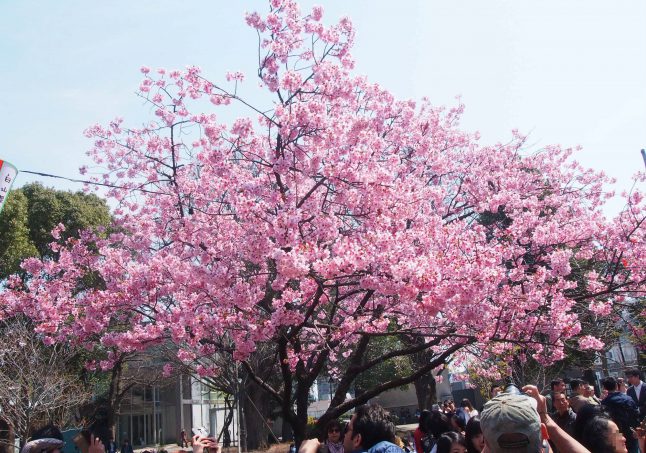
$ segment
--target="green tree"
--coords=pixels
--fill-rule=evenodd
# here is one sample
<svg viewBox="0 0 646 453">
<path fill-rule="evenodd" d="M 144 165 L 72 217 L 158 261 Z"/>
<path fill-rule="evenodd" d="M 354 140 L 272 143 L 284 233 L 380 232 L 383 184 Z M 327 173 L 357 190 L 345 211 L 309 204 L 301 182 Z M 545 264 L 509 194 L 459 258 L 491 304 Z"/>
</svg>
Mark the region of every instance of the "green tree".
<svg viewBox="0 0 646 453">
<path fill-rule="evenodd" d="M 87 194 L 80 192 L 63 191 L 45 187 L 38 183 L 31 183 L 11 192 L 4 209 L 0 216 L 0 280 L 20 271 L 20 263 L 28 257 L 55 258 L 55 252 L 49 247 L 52 240 L 51 231 L 59 224 L 64 224 L 65 230 L 61 235 L 62 239 L 78 236 L 80 231 L 89 228 L 107 228 L 112 220 L 106 201 L 93 194 Z"/>
<path fill-rule="evenodd" d="M 32 183 L 11 192 L 0 216 L 0 282 L 16 272 L 26 279 L 27 274 L 21 272 L 20 263 L 27 258 L 56 259 L 56 252 L 49 246 L 53 239 L 51 232 L 59 223 L 65 226 L 61 239 L 79 236 L 81 231 L 88 228 L 109 228 L 111 221 L 110 211 L 105 201 L 95 195 L 47 188 L 38 183 Z M 51 406 L 60 412 L 59 408 L 76 408 L 90 398 L 88 391 L 102 381 L 111 382 L 107 373 L 89 373 L 82 367 L 91 354 L 87 351 L 69 346 L 65 350 L 65 360 L 56 361 L 56 370 L 43 368 L 42 373 L 31 371 L 34 379 L 38 377 L 40 381 L 30 381 L 26 388 L 42 390 L 42 394 L 63 388 L 62 381 L 52 381 L 49 376 L 67 380 L 65 385 L 74 386 L 74 391 L 56 393 L 57 399 L 47 395 L 48 400 L 55 401 L 42 409 L 49 411 Z M 8 368 L 8 358 L 19 359 L 12 351 L 7 332 L 27 331 L 31 330 L 32 336 L 21 342 L 33 346 L 27 359 L 46 365 L 51 364 L 50 358 L 58 354 L 60 347 L 42 345 L 40 336 L 33 333 L 33 326 L 27 326 L 21 318 L 9 318 L 2 323 L 3 345 L 0 349 L 0 356 L 5 357 L 3 369 L 8 380 L 16 379 L 17 372 Z M 14 404 L 15 413 L 11 413 L 5 408 L 5 417 L 23 439 L 29 430 L 51 418 L 51 413 L 42 419 L 33 410 L 24 414 L 18 410 L 21 406 Z M 66 419 L 58 417 L 57 422 L 64 424 Z M 87 285 L 97 284 L 88 279 Z M 28 399 L 29 407 L 34 405 Z"/>
</svg>

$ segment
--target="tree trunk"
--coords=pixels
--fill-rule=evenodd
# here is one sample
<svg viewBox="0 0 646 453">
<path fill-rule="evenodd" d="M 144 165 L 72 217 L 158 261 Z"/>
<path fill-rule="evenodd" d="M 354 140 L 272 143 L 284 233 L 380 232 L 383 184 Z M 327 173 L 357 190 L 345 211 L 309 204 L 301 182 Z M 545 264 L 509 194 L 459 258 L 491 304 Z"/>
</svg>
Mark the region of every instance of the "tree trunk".
<svg viewBox="0 0 646 453">
<path fill-rule="evenodd" d="M 418 407 L 420 411 L 431 408 L 436 401 L 436 384 L 435 379 L 432 373 L 429 373 L 414 381 L 415 390 L 416 394 Z"/>
<path fill-rule="evenodd" d="M 302 442 L 308 438 L 307 425 L 308 416 L 307 411 L 309 404 L 309 388 L 302 385 L 297 386 L 296 399 L 296 409 L 297 421 L 296 426 L 293 426 L 295 439 L 295 443 L 298 449 Z"/>
<path fill-rule="evenodd" d="M 252 381 L 248 382 L 241 396 L 244 415 L 246 438 L 246 444 L 247 450 L 255 450 L 268 448 L 268 438 L 270 434 L 267 425 L 270 413 L 269 408 L 269 400 L 259 386 Z"/>
<path fill-rule="evenodd" d="M 225 406 L 228 411 L 224 421 L 222 429 L 218 435 L 218 442 L 222 444 L 224 448 L 230 447 L 231 441 L 230 427 L 234 417 L 235 411 L 235 407 L 232 400 L 232 396 L 227 394 L 225 397 Z"/>
<path fill-rule="evenodd" d="M 111 435 L 115 439 L 117 439 L 116 427 L 117 419 L 120 413 L 120 408 L 123 397 L 121 390 L 122 360 L 118 360 L 111 371 L 111 375 L 107 403 L 108 403 L 106 425 Z"/>
</svg>

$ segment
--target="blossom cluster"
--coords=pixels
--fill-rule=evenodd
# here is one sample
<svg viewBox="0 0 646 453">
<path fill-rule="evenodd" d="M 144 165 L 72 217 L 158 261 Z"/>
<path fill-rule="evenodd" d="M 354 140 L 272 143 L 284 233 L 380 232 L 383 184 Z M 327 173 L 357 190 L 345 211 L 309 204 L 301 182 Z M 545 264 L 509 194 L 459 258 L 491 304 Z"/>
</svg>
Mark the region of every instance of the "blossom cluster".
<svg viewBox="0 0 646 453">
<path fill-rule="evenodd" d="M 179 360 L 195 365 L 201 377 L 218 372 L 200 364 L 200 357 L 216 354 L 223 335 L 233 340 L 233 359 L 245 361 L 259 346 L 289 338 L 283 360 L 292 370 L 326 350 L 332 362 L 342 361 L 360 336 L 389 331 L 413 332 L 428 338 L 442 337 L 435 350 L 467 346 L 484 359 L 508 352 L 519 345 L 545 363 L 562 357 L 565 341 L 581 334 L 578 303 L 601 317 L 610 314 L 616 296 L 628 297 L 644 291 L 644 201 L 638 192 L 626 194 L 628 209 L 610 222 L 602 214 L 607 178 L 571 161 L 572 150 L 553 145 L 532 153 L 525 150 L 525 138 L 518 134 L 505 144 L 481 145 L 478 135 L 457 128 L 463 105 L 446 110 L 425 101 L 398 100 L 381 86 L 351 73 L 354 31 L 348 18 L 326 28 L 321 7 L 304 16 L 296 2 L 272 0 L 269 14 L 249 13 L 245 21 L 261 33 L 260 80 L 277 101 L 271 106 L 250 106 L 236 91 L 207 80 L 198 67 L 169 71 L 143 68 L 139 94 L 154 106 L 155 120 L 139 128 L 124 128 L 122 119 L 88 128 L 86 135 L 94 141 L 89 154 L 103 170 L 96 180 L 114 185 L 109 194 L 118 204 L 114 229 L 107 236 L 91 232 L 58 244 L 58 261 L 28 260 L 22 265 L 31 278 L 26 282 L 10 279 L 2 313 L 28 313 L 48 341 L 70 341 L 134 351 L 169 341 L 177 346 Z M 222 124 L 215 113 L 200 111 L 202 98 L 222 108 L 236 101 L 250 108 L 250 116 Z M 590 335 L 577 340 L 582 349 L 601 347 L 601 342 Z M 100 277 L 102 284 L 78 289 L 88 272 Z M 228 73 L 229 84 L 244 80 L 241 73 Z"/>
</svg>

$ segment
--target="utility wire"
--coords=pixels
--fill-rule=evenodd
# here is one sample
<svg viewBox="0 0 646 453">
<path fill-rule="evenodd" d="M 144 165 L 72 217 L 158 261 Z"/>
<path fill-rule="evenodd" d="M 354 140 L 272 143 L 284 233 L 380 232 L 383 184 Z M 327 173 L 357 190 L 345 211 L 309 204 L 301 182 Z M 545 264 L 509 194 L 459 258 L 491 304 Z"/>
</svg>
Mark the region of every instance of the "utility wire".
<svg viewBox="0 0 646 453">
<path fill-rule="evenodd" d="M 146 193 L 160 195 L 174 195 L 169 193 L 159 192 L 153 191 L 141 188 L 134 188 L 123 186 L 114 185 L 114 184 L 96 182 L 92 181 L 71 178 L 39 172 L 24 170 L 19 170 L 20 173 L 26 173 L 46 177 L 65 180 L 73 182 L 81 183 L 112 188 L 140 191 Z"/>
</svg>

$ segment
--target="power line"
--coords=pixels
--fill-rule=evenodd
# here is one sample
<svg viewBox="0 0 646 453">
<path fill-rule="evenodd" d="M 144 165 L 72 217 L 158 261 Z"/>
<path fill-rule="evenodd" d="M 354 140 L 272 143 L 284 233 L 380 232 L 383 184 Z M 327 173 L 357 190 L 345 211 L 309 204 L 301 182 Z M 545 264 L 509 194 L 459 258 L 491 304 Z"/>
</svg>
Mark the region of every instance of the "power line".
<svg viewBox="0 0 646 453">
<path fill-rule="evenodd" d="M 134 188 L 106 183 L 95 182 L 95 181 L 84 180 L 55 175 L 39 172 L 24 170 L 20 170 L 19 173 L 26 173 L 46 177 L 65 180 L 72 182 L 81 183 L 92 185 L 128 190 L 140 191 L 146 193 L 160 195 L 173 195 L 171 194 L 162 192 L 158 192 L 141 188 Z"/>
</svg>

